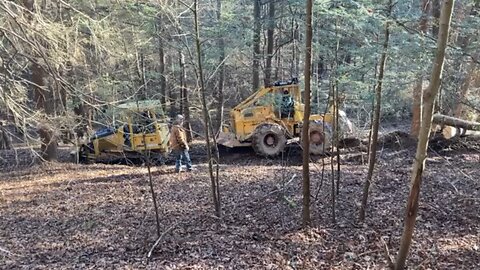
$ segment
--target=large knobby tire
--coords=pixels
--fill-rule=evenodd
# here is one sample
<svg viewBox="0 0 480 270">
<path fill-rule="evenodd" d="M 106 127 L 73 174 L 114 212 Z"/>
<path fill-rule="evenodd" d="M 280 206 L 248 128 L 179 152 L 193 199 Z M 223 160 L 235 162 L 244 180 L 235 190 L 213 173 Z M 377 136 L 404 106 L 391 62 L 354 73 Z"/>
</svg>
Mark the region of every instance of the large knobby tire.
<svg viewBox="0 0 480 270">
<path fill-rule="evenodd" d="M 315 121 L 310 121 L 309 126 L 309 153 L 313 155 L 323 155 L 331 147 L 331 143 L 332 133 L 330 125 L 319 120 Z"/>
<path fill-rule="evenodd" d="M 252 146 L 256 153 L 259 155 L 267 157 L 274 157 L 279 155 L 284 149 L 286 145 L 287 140 L 286 135 L 284 129 L 280 125 L 271 123 L 273 124 L 263 124 L 257 127 L 252 137 Z"/>
</svg>

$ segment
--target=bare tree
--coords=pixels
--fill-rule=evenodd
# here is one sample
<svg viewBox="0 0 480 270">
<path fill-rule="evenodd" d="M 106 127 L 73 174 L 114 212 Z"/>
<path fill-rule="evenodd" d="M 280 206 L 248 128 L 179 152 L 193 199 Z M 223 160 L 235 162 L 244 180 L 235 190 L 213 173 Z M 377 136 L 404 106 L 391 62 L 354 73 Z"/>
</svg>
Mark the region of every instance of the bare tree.
<svg viewBox="0 0 480 270">
<path fill-rule="evenodd" d="M 390 34 L 390 21 L 387 21 L 385 27 L 385 37 L 383 45 L 383 51 L 381 57 L 379 68 L 379 73 L 375 90 L 375 109 L 373 119 L 372 129 L 369 148 L 369 164 L 367 178 L 364 184 L 362 200 L 359 217 L 360 221 L 363 221 L 365 218 L 365 211 L 367 204 L 369 192 L 369 188 L 371 184 L 376 161 L 376 154 L 378 137 L 378 133 L 380 122 L 381 101 L 383 80 L 387 57 Z M 390 16 L 392 9 L 392 0 L 389 0 L 388 5 L 388 16 Z"/>
<path fill-rule="evenodd" d="M 3 126 L 3 122 L 1 120 L 0 123 L 0 150 L 12 149 L 11 140 L 10 136 L 4 128 Z"/>
<path fill-rule="evenodd" d="M 195 40 L 197 53 L 198 76 L 200 83 L 200 89 L 202 104 L 204 121 L 205 135 L 207 150 L 209 173 L 211 181 L 212 195 L 215 211 L 217 217 L 221 217 L 220 193 L 219 188 L 219 179 L 218 150 L 216 147 L 215 137 L 213 135 L 213 146 L 211 140 L 211 133 L 210 133 L 212 129 L 211 122 L 207 105 L 206 96 L 205 81 L 203 75 L 202 57 L 201 50 L 201 44 L 199 31 L 198 10 L 198 2 L 199 1 L 195 0 L 192 11 L 194 15 L 195 33 Z M 215 157 L 212 152 L 212 148 L 215 148 Z M 215 172 L 213 166 L 215 162 L 216 169 Z"/>
<path fill-rule="evenodd" d="M 156 30 L 158 38 L 158 44 L 159 66 L 159 70 L 158 71 L 160 75 L 159 80 L 160 78 L 160 93 L 161 97 L 160 99 L 163 107 L 163 111 L 166 112 L 166 101 L 167 101 L 166 97 L 167 93 L 166 89 L 166 85 L 165 62 L 165 58 L 164 43 L 163 38 L 164 40 L 162 28 L 163 30 L 164 28 L 164 24 L 163 26 L 164 20 L 162 14 L 162 12 L 159 12 L 157 16 Z"/>
<path fill-rule="evenodd" d="M 442 74 L 445 56 L 445 52 L 448 40 L 450 26 L 452 13 L 455 0 L 444 0 L 441 12 L 439 30 L 437 42 L 437 50 L 433 66 L 430 80 L 430 84 L 425 93 L 423 107 L 424 107 L 422 123 L 419 135 L 415 159 L 413 165 L 410 191 L 405 211 L 405 215 L 404 228 L 401 240 L 400 249 L 396 260 L 395 269 L 399 270 L 404 269 L 405 263 L 411 243 L 418 210 L 420 190 L 422 179 L 422 175 L 425 168 L 425 161 L 427 153 L 428 144 L 431 128 L 435 98 L 439 90 Z"/>
<path fill-rule="evenodd" d="M 216 110 L 217 114 L 216 116 L 217 124 L 215 127 L 213 135 L 217 134 L 217 132 L 221 130 L 223 120 L 224 104 L 224 95 L 225 73 L 225 67 L 224 63 L 225 59 L 225 42 L 224 38 L 221 33 L 219 33 L 218 40 L 218 44 L 217 44 L 219 51 L 219 63 L 220 67 L 217 86 L 217 96 L 216 98 L 217 106 Z M 218 24 L 222 26 L 222 20 L 221 16 L 222 12 L 222 0 L 217 0 L 217 8 L 216 12 Z"/>
<path fill-rule="evenodd" d="M 311 112 L 310 105 L 311 81 L 312 44 L 312 0 L 306 0 L 306 41 L 305 49 L 306 53 L 305 60 L 305 82 L 304 101 L 305 105 L 302 131 L 303 165 L 303 201 L 302 220 L 303 226 L 307 226 L 311 224 L 310 205 L 310 198 L 311 194 L 310 187 L 310 182 L 309 163 L 310 159 L 309 146 L 310 143 L 309 138 L 309 120 Z"/>
<path fill-rule="evenodd" d="M 180 72 L 180 76 L 179 80 L 180 84 L 180 89 L 181 103 L 180 105 L 181 109 L 181 113 L 185 116 L 184 127 L 186 129 L 187 137 L 187 141 L 190 142 L 193 140 L 191 124 L 190 109 L 190 105 L 189 92 L 186 86 L 186 78 L 185 59 L 184 55 L 180 50 L 178 53 L 179 58 Z"/>
<path fill-rule="evenodd" d="M 421 71 L 417 76 L 416 84 L 413 90 L 413 101 L 412 112 L 411 135 L 417 137 L 421 125 L 422 111 L 423 87 L 423 75 Z M 428 30 L 428 13 L 431 5 L 431 1 L 427 0 L 421 0 L 421 8 L 422 14 L 419 22 L 419 26 L 420 30 L 423 34 L 427 34 Z"/>
<path fill-rule="evenodd" d="M 253 86 L 253 91 L 257 91 L 260 86 L 260 79 L 259 75 L 260 67 L 260 42 L 261 22 L 260 13 L 261 5 L 260 0 L 253 0 L 254 4 L 254 25 L 253 48 L 253 54 L 252 77 L 253 75 L 252 82 Z"/>
<path fill-rule="evenodd" d="M 31 81 L 34 86 L 34 97 L 35 109 L 44 113 L 47 115 L 46 119 L 42 119 L 38 126 L 38 132 L 40 136 L 41 144 L 41 154 L 42 158 L 49 161 L 57 159 L 57 135 L 55 131 L 51 126 L 48 116 L 52 116 L 53 116 L 55 109 L 53 99 L 53 88 L 49 87 L 47 78 L 48 74 L 40 62 L 45 61 L 42 57 L 38 57 L 38 59 L 31 61 L 31 68 L 32 76 Z M 25 8 L 29 13 L 25 16 L 31 24 L 32 21 L 32 14 L 36 12 L 35 7 L 35 0 L 24 0 L 23 3 Z M 35 43 L 38 47 L 39 42 Z"/>
<path fill-rule="evenodd" d="M 439 27 L 441 12 L 441 0 L 432 0 L 432 4 L 431 2 L 432 8 L 432 25 L 431 32 L 434 38 L 435 36 L 435 39 L 438 35 L 439 31 Z"/>
<path fill-rule="evenodd" d="M 274 49 L 274 44 L 275 16 L 275 1 L 277 0 L 270 0 L 268 9 L 269 11 L 268 21 L 267 38 L 267 55 L 266 60 L 265 71 L 264 84 L 266 85 L 270 85 L 271 83 L 272 69 L 272 61 Z"/>
</svg>

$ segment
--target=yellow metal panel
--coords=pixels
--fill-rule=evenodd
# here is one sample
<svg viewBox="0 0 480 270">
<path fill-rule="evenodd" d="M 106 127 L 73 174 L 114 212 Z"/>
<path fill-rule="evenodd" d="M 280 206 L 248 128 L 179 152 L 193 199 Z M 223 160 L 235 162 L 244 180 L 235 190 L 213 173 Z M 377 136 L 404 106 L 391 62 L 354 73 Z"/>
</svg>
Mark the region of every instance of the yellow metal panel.
<svg viewBox="0 0 480 270">
<path fill-rule="evenodd" d="M 100 152 L 99 145 L 99 140 L 97 139 L 93 141 L 94 151 L 95 152 L 95 156 L 99 156 Z"/>
<path fill-rule="evenodd" d="M 334 117 L 332 113 L 329 113 L 325 114 L 323 118 L 324 118 L 325 123 L 333 124 Z"/>
</svg>

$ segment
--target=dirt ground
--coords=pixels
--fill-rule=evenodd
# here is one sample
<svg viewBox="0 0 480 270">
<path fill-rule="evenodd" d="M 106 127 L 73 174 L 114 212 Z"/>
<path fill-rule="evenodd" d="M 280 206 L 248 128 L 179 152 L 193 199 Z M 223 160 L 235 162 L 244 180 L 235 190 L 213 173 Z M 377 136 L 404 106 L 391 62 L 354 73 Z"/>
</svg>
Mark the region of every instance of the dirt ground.
<svg viewBox="0 0 480 270">
<path fill-rule="evenodd" d="M 196 166 L 196 172 L 174 174 L 172 164 L 153 168 L 154 187 L 160 210 L 160 232 L 165 235 L 149 261 L 146 256 L 157 237 L 155 218 L 146 167 L 109 164 L 78 165 L 66 162 L 37 164 L 27 149 L 1 153 L 0 194 L 0 269 L 383 269 L 387 268 L 387 250 L 394 259 L 399 245 L 414 148 L 382 146 L 370 196 L 366 220 L 363 224 L 357 222 L 358 208 L 367 168 L 362 163 L 362 153 L 357 149 L 342 152 L 340 186 L 335 205 L 336 223 L 332 223 L 331 168 L 330 157 L 312 159 L 313 227 L 303 230 L 300 225 L 301 203 L 301 154 L 294 146 L 278 159 L 263 159 L 255 156 L 252 151 L 241 151 L 222 155 L 220 180 L 223 218 L 215 219 L 207 168 L 203 155 L 203 145 L 197 143 L 193 150 L 193 159 Z M 480 148 L 459 144 L 430 149 L 422 188 L 419 215 L 408 264 L 410 269 L 476 269 L 480 263 Z"/>
</svg>

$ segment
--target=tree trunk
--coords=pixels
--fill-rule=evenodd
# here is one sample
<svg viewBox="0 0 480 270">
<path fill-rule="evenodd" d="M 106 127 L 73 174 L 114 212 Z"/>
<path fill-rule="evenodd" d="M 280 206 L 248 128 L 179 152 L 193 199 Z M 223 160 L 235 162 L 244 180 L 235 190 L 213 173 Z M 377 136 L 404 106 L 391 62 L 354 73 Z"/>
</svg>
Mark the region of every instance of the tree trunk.
<svg viewBox="0 0 480 270">
<path fill-rule="evenodd" d="M 432 24 L 431 32 L 433 37 L 436 38 L 437 38 L 439 31 L 440 10 L 441 8 L 441 0 L 432 0 Z"/>
<path fill-rule="evenodd" d="M 292 53 L 291 51 L 292 58 L 290 62 L 290 77 L 294 77 L 292 76 L 297 73 L 296 68 L 295 70 L 296 53 L 296 37 L 295 20 L 293 17 L 291 20 L 291 27 L 292 45 Z"/>
<path fill-rule="evenodd" d="M 45 73 L 43 69 L 40 65 L 36 63 L 32 63 L 31 69 L 32 73 L 32 82 L 35 84 L 34 89 L 34 93 L 33 93 L 35 108 L 38 110 L 44 111 L 45 107 L 46 97 L 47 95 L 45 90 L 44 89 L 46 84 L 45 77 L 46 77 Z"/>
<path fill-rule="evenodd" d="M 259 75 L 260 65 L 260 40 L 261 24 L 260 11 L 261 5 L 260 0 L 254 0 L 254 24 L 253 47 L 253 57 L 252 74 L 253 78 L 252 79 L 252 83 L 253 91 L 257 91 L 260 87 L 260 79 Z"/>
<path fill-rule="evenodd" d="M 146 100 L 148 97 L 148 92 L 146 76 L 146 70 L 145 65 L 144 54 L 140 52 L 137 60 L 138 62 L 138 75 L 140 80 L 141 86 L 140 84 L 141 89 L 140 94 L 139 93 L 141 101 L 142 100 Z"/>
<path fill-rule="evenodd" d="M 452 114 L 456 117 L 461 118 L 463 114 L 463 103 L 468 93 L 473 78 L 476 71 L 477 64 L 475 60 L 479 59 L 479 55 L 476 55 L 472 60 L 469 65 L 467 69 L 467 73 L 461 85 L 459 93 L 458 102 L 454 110 L 454 114 Z"/>
<path fill-rule="evenodd" d="M 277 38 L 276 44 L 277 50 L 275 56 L 275 64 L 276 62 L 275 74 L 273 80 L 274 81 L 280 80 L 279 79 L 280 73 L 282 70 L 282 60 L 281 56 L 282 52 L 282 49 L 278 47 L 279 45 L 278 39 Z M 282 71 L 282 75 L 283 77 L 283 73 Z"/>
<path fill-rule="evenodd" d="M 305 73 L 305 82 L 304 101 L 305 105 L 302 131 L 303 165 L 303 184 L 302 182 L 303 198 L 302 221 L 303 226 L 308 226 L 311 224 L 310 205 L 310 195 L 311 197 L 310 186 L 309 161 L 310 161 L 309 144 L 309 130 L 310 106 L 311 80 L 312 43 L 312 0 L 307 0 L 306 5 L 306 23 L 305 64 L 304 75 Z"/>
<path fill-rule="evenodd" d="M 169 106 L 169 114 L 171 117 L 175 117 L 180 112 L 181 108 L 181 89 L 178 88 L 173 85 L 169 85 L 170 82 L 166 81 L 166 89 L 167 103 Z M 171 71 L 170 70 L 171 74 L 175 74 L 175 71 L 176 65 L 173 64 L 175 58 L 171 55 L 166 55 L 166 59 L 165 62 L 167 67 L 170 67 Z"/>
<path fill-rule="evenodd" d="M 416 84 L 413 90 L 413 98 L 412 115 L 411 132 L 410 132 L 412 136 L 417 137 L 421 125 L 422 113 L 423 88 L 423 74 L 420 72 L 417 76 Z M 421 7 L 422 13 L 419 24 L 420 31 L 425 35 L 427 34 L 428 30 L 428 15 L 430 7 L 430 0 L 421 0 Z"/>
<path fill-rule="evenodd" d="M 57 141 L 57 137 L 54 130 L 47 124 L 48 125 L 40 125 L 38 129 L 38 132 L 40 136 L 41 140 L 41 154 L 42 158 L 48 161 L 56 160 L 57 158 L 57 150 L 58 146 Z"/>
<path fill-rule="evenodd" d="M 292 51 L 292 61 L 291 65 L 292 65 L 291 73 L 291 77 L 294 77 L 299 75 L 299 70 L 300 58 L 298 55 L 298 43 L 300 39 L 300 36 L 298 28 L 299 28 L 298 21 L 297 23 L 296 19 L 292 19 L 292 34 L 293 38 Z"/>
<path fill-rule="evenodd" d="M 11 139 L 9 135 L 5 129 L 4 130 L 3 124 L 4 123 L 0 122 L 0 150 L 7 150 L 12 149 L 12 146 Z"/>
<path fill-rule="evenodd" d="M 411 243 L 418 210 L 420 190 L 422 180 L 422 176 L 425 166 L 425 162 L 428 145 L 428 140 L 430 135 L 434 104 L 435 98 L 439 90 L 442 74 L 446 48 L 447 44 L 452 13 L 455 0 L 444 0 L 440 18 L 440 23 L 439 34 L 437 42 L 437 52 L 436 54 L 429 86 L 424 97 L 424 107 L 422 123 L 418 139 L 416 154 L 412 170 L 411 183 L 410 191 L 407 204 L 406 204 L 404 228 L 401 240 L 400 249 L 396 260 L 395 269 L 399 270 L 404 269 L 405 263 Z"/>
<path fill-rule="evenodd" d="M 205 133 L 205 137 L 207 149 L 208 165 L 210 178 L 211 180 L 212 196 L 215 209 L 215 213 L 217 217 L 221 217 L 220 193 L 219 188 L 219 180 L 218 149 L 216 149 L 215 137 L 214 136 L 213 148 L 215 148 L 216 157 L 214 157 L 212 153 L 212 146 L 210 137 L 211 123 L 207 106 L 205 84 L 203 76 L 202 58 L 200 37 L 199 33 L 198 10 L 198 0 L 194 0 L 193 11 L 194 14 L 195 40 L 197 52 L 198 76 L 200 83 L 200 89 L 202 104 L 204 121 Z M 216 167 L 216 171 L 214 174 L 214 167 L 213 169 L 214 162 Z"/>
<path fill-rule="evenodd" d="M 337 153 L 338 149 L 337 139 L 338 133 L 336 133 L 337 129 L 337 102 L 338 102 L 336 93 L 338 92 L 338 62 L 338 53 L 340 48 L 339 43 L 340 41 L 338 27 L 338 17 L 335 21 L 334 28 L 336 44 L 334 54 L 334 60 L 332 64 L 332 74 L 330 78 L 330 91 L 329 96 L 328 109 L 333 115 L 333 147 L 337 147 Z M 331 213 L 332 223 L 335 224 L 336 222 L 336 202 L 337 198 L 335 191 L 335 179 L 334 156 L 336 155 L 331 155 L 330 159 L 331 181 Z M 339 162 L 339 159 L 336 161 Z"/>
<path fill-rule="evenodd" d="M 214 129 L 214 137 L 217 132 L 221 130 L 223 120 L 224 106 L 224 95 L 223 90 L 224 92 L 225 76 L 225 41 L 221 33 L 219 33 L 218 41 L 219 55 L 219 63 L 220 67 L 218 80 L 217 91 L 217 96 L 216 121 L 216 125 Z M 220 26 L 223 25 L 221 16 L 222 10 L 222 5 L 221 0 L 217 0 L 217 20 Z"/>
<path fill-rule="evenodd" d="M 187 142 L 191 142 L 193 138 L 192 134 L 190 114 L 190 106 L 188 90 L 186 86 L 186 78 L 185 61 L 183 53 L 180 50 L 179 53 L 180 76 L 179 80 L 180 82 L 181 102 L 181 112 L 183 115 L 185 120 L 184 123 L 184 127 L 186 131 L 187 135 Z"/>
<path fill-rule="evenodd" d="M 270 0 L 269 5 L 269 17 L 267 33 L 267 54 L 265 70 L 264 84 L 267 86 L 271 84 L 272 68 L 272 62 L 274 46 L 274 40 L 275 18 L 275 1 L 277 0 Z"/>
<path fill-rule="evenodd" d="M 371 136 L 369 148 L 369 164 L 367 178 L 364 184 L 363 190 L 362 203 L 360 209 L 359 221 L 364 221 L 365 217 L 365 213 L 368 200 L 369 188 L 371 184 L 376 161 L 376 154 L 378 137 L 378 133 L 380 122 L 381 101 L 382 93 L 382 88 L 385 69 L 387 57 L 390 34 L 390 22 L 387 21 L 385 28 L 385 39 L 383 45 L 383 51 L 381 57 L 379 68 L 379 73 L 376 87 L 375 92 L 375 108 L 373 120 Z M 389 0 L 388 7 L 388 16 L 390 16 L 392 8 L 392 0 Z"/>
<path fill-rule="evenodd" d="M 160 96 L 161 94 L 160 100 L 163 107 L 163 112 L 167 112 L 166 104 L 167 102 L 166 85 L 165 62 L 165 58 L 163 36 L 163 32 L 162 30 L 164 26 L 162 25 L 163 21 L 162 15 L 160 12 L 157 18 L 157 30 L 158 42 L 159 64 L 160 84 Z"/>
<path fill-rule="evenodd" d="M 52 115 L 54 111 L 53 103 L 51 98 L 52 96 L 49 91 L 45 91 L 46 85 L 46 78 L 47 74 L 43 69 L 38 63 L 32 63 L 32 82 L 35 84 L 34 89 L 34 96 L 35 106 L 38 111 L 41 111 L 48 115 Z M 44 119 L 42 124 L 40 122 L 37 129 L 39 134 L 41 143 L 41 157 L 48 161 L 56 160 L 57 156 L 57 137 L 54 131 L 50 125 L 48 119 Z"/>
<path fill-rule="evenodd" d="M 412 117 L 411 130 L 410 132 L 412 136 L 417 137 L 418 135 L 421 124 L 422 113 L 423 91 L 423 79 L 421 74 L 418 74 L 417 77 L 415 86 L 413 90 L 413 99 L 412 104 L 413 102 L 412 111 Z"/>
</svg>

